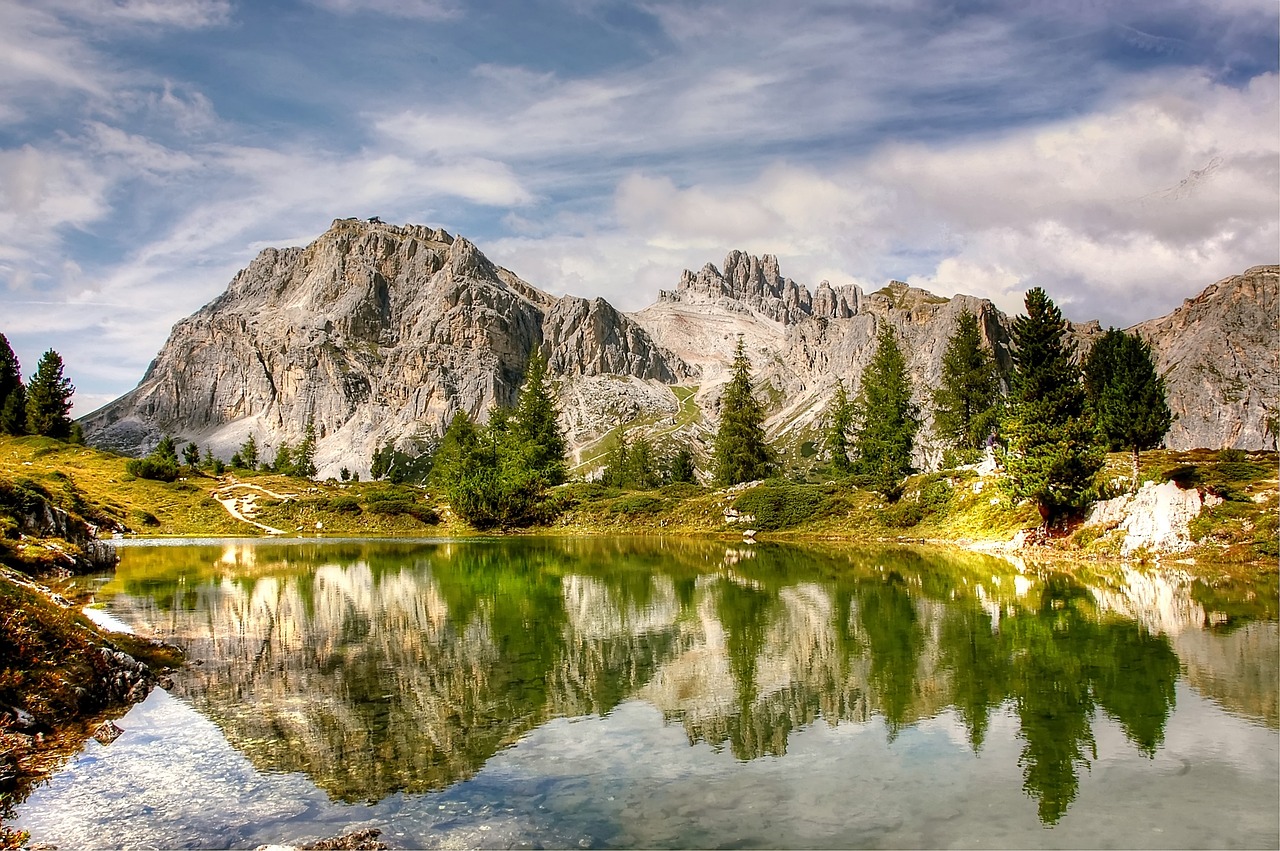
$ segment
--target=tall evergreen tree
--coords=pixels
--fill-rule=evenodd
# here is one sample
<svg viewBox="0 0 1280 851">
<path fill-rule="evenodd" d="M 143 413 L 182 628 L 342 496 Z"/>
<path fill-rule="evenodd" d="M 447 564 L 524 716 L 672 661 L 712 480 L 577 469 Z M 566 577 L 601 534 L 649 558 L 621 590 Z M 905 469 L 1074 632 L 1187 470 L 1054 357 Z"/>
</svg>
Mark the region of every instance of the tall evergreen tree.
<svg viewBox="0 0 1280 851">
<path fill-rule="evenodd" d="M 837 378 L 836 392 L 829 409 L 829 419 L 826 436 L 825 447 L 830 458 L 830 466 L 834 474 L 844 476 L 852 472 L 853 467 L 849 454 L 850 449 L 849 432 L 853 424 L 854 406 L 848 396 L 842 380 Z"/>
<path fill-rule="evenodd" d="M 762 425 L 764 417 L 763 408 L 756 398 L 751 387 L 750 361 L 746 355 L 743 339 L 739 335 L 731 368 L 731 377 L 723 395 L 720 421 L 714 443 L 715 449 L 716 483 L 723 486 L 762 479 L 768 476 L 772 467 L 772 452 L 766 441 Z"/>
<path fill-rule="evenodd" d="M 1086 393 L 1097 423 L 1099 433 L 1110 451 L 1130 450 L 1132 455 L 1133 490 L 1138 486 L 1140 450 L 1159 447 L 1173 420 L 1166 398 L 1165 381 L 1157 374 L 1150 344 L 1136 335 L 1110 328 L 1091 349 L 1084 362 L 1084 380 Z"/>
<path fill-rule="evenodd" d="M 242 466 L 249 470 L 255 470 L 260 462 L 259 449 L 254 435 L 250 434 L 239 448 L 237 454 L 240 460 L 240 464 L 236 464 L 236 460 L 233 456 L 232 463 L 233 468 Z"/>
<path fill-rule="evenodd" d="M 559 409 L 546 374 L 547 364 L 545 357 L 535 350 L 530 356 L 526 370 L 525 381 L 512 417 L 511 430 L 521 445 L 527 464 L 547 485 L 559 485 L 568 478 L 568 469 L 566 461 L 567 443 L 558 421 Z"/>
<path fill-rule="evenodd" d="M 25 387 L 21 379 L 20 365 L 5 336 L 0 332 L 0 432 L 19 435 L 25 431 Z"/>
<path fill-rule="evenodd" d="M 1012 395 L 1002 430 L 1009 444 L 1006 459 L 1006 486 L 1014 497 L 1035 500 L 1047 527 L 1063 511 L 1079 508 L 1103 461 L 1101 449 L 1095 442 L 1094 423 L 1088 412 L 1080 368 L 1072 363 L 1073 348 L 1061 312 L 1041 288 L 1032 288 L 1025 297 L 1026 314 L 1016 318 L 1012 327 L 1014 369 Z"/>
<path fill-rule="evenodd" d="M 936 436 L 950 446 L 970 456 L 983 449 L 985 441 L 999 423 L 1001 402 L 1000 380 L 994 357 L 984 346 L 977 318 L 973 313 L 965 310 L 959 316 L 942 358 L 940 384 L 931 393 L 934 409 L 934 429 Z"/>
<path fill-rule="evenodd" d="M 696 483 L 694 454 L 688 445 L 681 445 L 670 458 L 667 467 L 667 479 L 673 483 Z"/>
<path fill-rule="evenodd" d="M 51 349 L 44 353 L 38 363 L 36 372 L 29 382 L 26 391 L 26 429 L 28 433 L 63 439 L 71 435 L 71 422 L 69 415 L 74 387 L 69 380 L 63 376 L 63 361 L 57 352 Z"/>
<path fill-rule="evenodd" d="M 308 478 L 314 477 L 317 471 L 314 461 L 317 440 L 313 417 L 309 417 L 307 423 L 303 439 L 293 451 L 291 462 L 291 474 L 299 477 Z"/>
<path fill-rule="evenodd" d="M 886 324 L 879 331 L 876 350 L 861 377 L 861 388 L 854 406 L 855 474 L 866 484 L 887 495 L 895 495 L 901 482 L 912 470 L 910 463 L 916 434 L 919 428 L 919 407 L 911 400 L 912 386 L 907 372 L 905 358 L 892 328 Z"/>
<path fill-rule="evenodd" d="M 26 399 L 25 386 L 19 383 L 9 394 L 0 408 L 0 432 L 15 435 L 26 434 Z"/>
<path fill-rule="evenodd" d="M 183 460 L 186 465 L 193 468 L 197 467 L 200 461 L 199 447 L 193 442 L 189 442 L 183 449 Z"/>
</svg>

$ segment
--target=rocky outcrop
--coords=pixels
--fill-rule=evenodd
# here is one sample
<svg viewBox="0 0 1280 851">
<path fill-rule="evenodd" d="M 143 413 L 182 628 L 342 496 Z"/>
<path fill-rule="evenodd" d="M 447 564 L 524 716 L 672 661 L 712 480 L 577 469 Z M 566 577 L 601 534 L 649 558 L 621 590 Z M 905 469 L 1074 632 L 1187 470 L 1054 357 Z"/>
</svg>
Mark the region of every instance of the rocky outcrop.
<svg viewBox="0 0 1280 851">
<path fill-rule="evenodd" d="M 1170 449 L 1217 448 L 1264 449 L 1275 445 L 1266 428 L 1266 418 L 1280 415 L 1280 265 L 1254 266 L 1240 275 L 1231 276 L 1212 285 L 1168 315 L 1139 324 L 1130 329 L 1151 342 L 1156 357 L 1158 371 L 1165 376 L 1170 407 L 1175 417 L 1165 443 Z"/>
<path fill-rule="evenodd" d="M 342 219 L 307 248 L 267 249 L 234 278 L 226 292 L 178 325 L 136 389 L 81 421 L 87 437 L 96 445 L 136 453 L 145 451 L 166 433 L 207 446 L 225 458 L 252 433 L 269 455 L 281 442 L 298 442 L 311 420 L 319 439 L 316 460 L 321 476 L 335 474 L 341 465 L 365 470 L 375 445 L 441 429 L 459 410 L 483 420 L 492 406 L 514 404 L 530 352 L 540 347 L 549 357 L 554 374 L 570 376 L 608 372 L 665 382 L 677 381 L 688 369 L 655 346 L 642 329 L 601 301 L 559 300 L 490 262 L 471 242 L 436 229 Z"/>
<path fill-rule="evenodd" d="M 1201 494 L 1197 488 L 1183 489 L 1170 480 L 1162 484 L 1147 481 L 1137 493 L 1097 502 L 1093 505 L 1086 523 L 1123 531 L 1121 554 L 1126 557 L 1142 550 L 1157 554 L 1179 553 L 1189 549 L 1193 542 L 1190 537 L 1189 526 L 1202 510 L 1222 503 L 1222 498 L 1210 493 Z"/>
</svg>

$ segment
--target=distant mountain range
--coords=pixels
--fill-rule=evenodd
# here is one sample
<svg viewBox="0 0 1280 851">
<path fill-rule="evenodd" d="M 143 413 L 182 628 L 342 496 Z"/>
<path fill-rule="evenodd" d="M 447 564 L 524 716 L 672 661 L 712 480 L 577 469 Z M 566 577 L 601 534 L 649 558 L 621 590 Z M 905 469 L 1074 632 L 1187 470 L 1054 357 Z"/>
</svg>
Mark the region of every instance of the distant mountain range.
<svg viewBox="0 0 1280 851">
<path fill-rule="evenodd" d="M 628 316 L 600 298 L 554 297 L 488 260 L 472 242 L 429 227 L 341 219 L 307 248 L 266 249 L 232 280 L 226 292 L 177 325 L 136 389 L 80 420 L 90 443 L 132 453 L 146 452 L 165 433 L 209 448 L 225 459 L 252 433 L 268 458 L 282 441 L 297 443 L 311 419 L 319 437 L 316 461 L 322 478 L 344 466 L 366 474 L 374 447 L 389 441 L 405 444 L 439 432 L 458 410 L 482 419 L 492 405 L 514 403 L 529 354 L 536 346 L 546 355 L 557 386 L 574 463 L 581 473 L 601 464 L 601 439 L 621 423 L 646 432 L 659 444 L 677 438 L 704 447 L 715 429 L 720 392 L 738 335 L 745 340 L 760 398 L 768 407 L 767 433 L 795 464 L 814 463 L 824 413 L 839 377 L 855 392 L 882 322 L 899 332 L 920 402 L 938 381 L 942 353 L 960 311 L 973 311 L 1007 375 L 1011 319 L 984 299 L 960 295 L 948 299 L 894 281 L 876 292 L 821 282 L 814 291 L 782 275 L 775 257 L 730 252 L 723 265 L 688 271 L 650 307 Z M 1266 413 L 1280 409 L 1279 266 L 1259 266 L 1218 282 L 1170 314 L 1133 327 L 1152 343 L 1177 417 L 1166 441 L 1169 448 L 1262 448 Z M 1072 327 L 1083 351 L 1101 331 L 1096 322 Z M 925 437 L 917 459 L 926 463 L 940 453 Z"/>
</svg>

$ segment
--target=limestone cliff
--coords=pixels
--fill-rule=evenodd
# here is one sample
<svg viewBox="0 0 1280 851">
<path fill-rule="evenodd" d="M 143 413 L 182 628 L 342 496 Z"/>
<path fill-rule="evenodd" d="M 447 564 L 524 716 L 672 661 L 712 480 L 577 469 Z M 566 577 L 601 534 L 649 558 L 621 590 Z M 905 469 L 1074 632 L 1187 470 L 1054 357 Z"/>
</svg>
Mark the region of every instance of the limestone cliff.
<svg viewBox="0 0 1280 851">
<path fill-rule="evenodd" d="M 1157 357 L 1157 370 L 1166 377 L 1169 404 L 1175 418 L 1166 440 L 1170 449 L 1235 447 L 1249 450 L 1273 446 L 1266 432 L 1266 417 L 1280 415 L 1280 266 L 1254 266 L 1243 273 L 1220 280 L 1166 316 L 1140 323 L 1131 329 L 1150 342 Z"/>
<path fill-rule="evenodd" d="M 164 432 L 208 446 L 225 458 L 252 433 L 268 453 L 283 441 L 298 442 L 311 419 L 320 438 L 316 461 L 322 475 L 333 475 L 341 465 L 364 470 L 376 444 L 442 428 L 459 410 L 483 420 L 492 405 L 514 403 L 530 352 L 539 347 L 547 354 L 554 374 L 569 376 L 614 373 L 671 384 L 688 371 L 680 361 L 657 349 L 644 331 L 600 300 L 557 299 L 490 262 L 470 241 L 431 228 L 342 219 L 307 248 L 267 249 L 234 278 L 225 293 L 176 326 L 137 389 L 82 420 L 86 435 L 94 444 L 136 453 L 149 448 Z"/>
</svg>

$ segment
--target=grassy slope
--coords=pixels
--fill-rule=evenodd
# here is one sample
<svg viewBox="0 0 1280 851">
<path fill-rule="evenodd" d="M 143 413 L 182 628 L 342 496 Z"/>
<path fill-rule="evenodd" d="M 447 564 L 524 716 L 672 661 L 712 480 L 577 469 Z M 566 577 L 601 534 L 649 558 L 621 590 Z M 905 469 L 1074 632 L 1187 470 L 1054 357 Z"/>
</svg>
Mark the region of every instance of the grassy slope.
<svg viewBox="0 0 1280 851">
<path fill-rule="evenodd" d="M 651 532 L 737 534 L 745 524 L 725 523 L 724 508 L 734 506 L 755 518 L 749 525 L 772 537 L 929 540 L 942 541 L 1008 541 L 1017 531 L 1036 527 L 1040 519 L 1029 505 L 1011 506 L 994 479 L 980 479 L 970 470 L 912 476 L 899 503 L 890 505 L 874 493 L 839 484 L 797 484 L 774 480 L 749 492 L 719 492 L 680 484 L 646 492 L 625 492 L 580 482 L 556 489 L 552 498 L 564 511 L 551 530 L 590 533 Z M 40 438 L 0 438 L 0 478 L 29 478 L 43 485 L 64 507 L 89 506 L 80 513 L 103 526 L 123 525 L 135 533 L 154 535 L 262 535 L 262 529 L 232 519 L 212 495 L 226 483 L 199 473 L 170 484 L 128 477 L 120 456 Z M 451 521 L 443 500 L 420 488 L 398 487 L 379 482 L 352 483 L 316 482 L 258 473 L 238 479 L 290 498 L 260 497 L 255 520 L 296 535 L 468 535 L 467 526 Z M 1192 528 L 1200 544 L 1193 555 L 1240 561 L 1275 559 L 1277 502 L 1276 458 L 1272 453 L 1253 453 L 1240 460 L 1226 460 L 1214 451 L 1148 452 L 1141 457 L 1143 480 L 1163 481 L 1171 476 L 1225 495 L 1228 501 L 1207 513 Z M 1084 529 L 1055 543 L 1062 550 L 1103 558 L 1116 556 L 1115 536 Z M 1110 457 L 1102 477 L 1116 493 L 1128 487 L 1129 456 L 1119 453 Z M 431 523 L 433 512 L 445 522 Z"/>
</svg>

